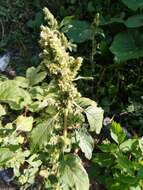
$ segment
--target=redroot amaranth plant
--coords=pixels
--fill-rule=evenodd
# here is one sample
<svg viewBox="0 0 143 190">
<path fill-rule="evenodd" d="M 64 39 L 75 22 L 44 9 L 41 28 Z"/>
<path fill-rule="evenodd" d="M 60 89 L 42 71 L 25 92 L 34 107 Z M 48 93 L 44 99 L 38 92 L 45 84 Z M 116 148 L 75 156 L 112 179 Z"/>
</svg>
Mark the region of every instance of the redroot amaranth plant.
<svg viewBox="0 0 143 190">
<path fill-rule="evenodd" d="M 79 156 L 82 151 L 87 159 L 91 159 L 94 143 L 93 139 L 87 130 L 98 133 L 99 134 L 102 126 L 103 110 L 97 107 L 96 103 L 90 99 L 81 97 L 74 83 L 75 78 L 81 65 L 82 61 L 81 57 L 75 58 L 69 55 L 68 49 L 70 44 L 64 34 L 59 32 L 59 27 L 57 22 L 47 8 L 44 8 L 45 18 L 48 26 L 41 26 L 40 44 L 43 50 L 40 56 L 42 60 L 41 65 L 37 68 L 29 68 L 26 73 L 26 77 L 17 77 L 13 80 L 0 81 L 0 100 L 2 104 L 0 107 L 1 115 L 0 152 L 0 165 L 7 168 L 12 166 L 14 173 L 14 178 L 18 183 L 21 189 L 27 189 L 30 185 L 33 189 L 38 182 L 39 177 L 44 189 L 59 190 L 89 190 L 89 180 L 85 169 Z M 11 115 L 10 122 L 4 124 L 3 119 L 7 113 Z M 22 110 L 22 114 L 18 116 L 19 112 L 13 115 L 12 110 Z M 89 123 L 89 127 L 85 122 L 85 114 Z M 45 82 L 47 78 L 51 79 L 49 83 Z"/>
</svg>

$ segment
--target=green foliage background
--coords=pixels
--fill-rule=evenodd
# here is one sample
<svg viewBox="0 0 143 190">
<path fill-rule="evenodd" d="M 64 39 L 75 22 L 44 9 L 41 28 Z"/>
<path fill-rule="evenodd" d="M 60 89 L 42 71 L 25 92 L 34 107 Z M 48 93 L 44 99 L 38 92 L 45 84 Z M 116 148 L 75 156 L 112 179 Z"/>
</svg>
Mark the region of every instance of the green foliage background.
<svg viewBox="0 0 143 190">
<path fill-rule="evenodd" d="M 0 53 L 2 54 L 8 51 L 12 54 L 10 63 L 12 70 L 16 71 L 17 75 L 25 76 L 26 69 L 32 66 L 37 67 L 40 62 L 39 56 L 40 50 L 38 42 L 40 30 L 40 25 L 44 22 L 42 10 L 44 6 L 48 7 L 60 23 L 60 30 L 70 39 L 71 54 L 77 56 L 82 56 L 84 60 L 77 81 L 78 88 L 83 96 L 94 99 L 105 111 L 105 117 L 112 117 L 129 131 L 132 136 L 138 142 L 127 142 L 130 146 L 129 150 L 125 151 L 115 146 L 124 142 L 118 143 L 116 135 L 111 135 L 112 139 L 110 143 L 108 142 L 102 142 L 100 147 L 94 150 L 93 165 L 91 172 L 91 178 L 93 178 L 109 190 L 114 189 L 142 189 L 141 178 L 142 168 L 140 164 L 143 156 L 137 153 L 140 148 L 140 141 L 135 138 L 143 136 L 143 33 L 143 5 L 142 0 L 89 0 L 82 1 L 78 0 L 48 0 L 50 1 L 42 0 L 27 1 L 25 0 L 13 0 L 9 1 L 1 0 L 0 5 Z M 106 170 L 107 181 L 96 177 L 102 174 L 103 169 Z M 113 149 L 104 150 L 104 143 L 107 147 L 108 143 Z M 106 163 L 106 155 L 110 154 L 111 161 Z M 128 163 L 130 155 L 133 161 L 133 166 Z M 138 171 L 138 178 L 133 184 L 133 179 Z M 13 85 L 16 93 L 19 89 Z M 25 97 L 28 98 L 23 92 L 19 92 Z M 12 102 L 15 97 L 9 97 Z M 105 163 L 101 167 L 100 162 Z M 118 130 L 113 133 L 119 134 Z M 12 76 L 7 72 L 8 77 Z M 103 134 L 103 136 L 108 136 L 108 134 Z M 126 137 L 123 141 L 127 141 Z M 128 181 L 127 185 L 124 181 Z M 141 184 L 139 188 L 137 184 Z M 11 106 L 16 106 L 12 104 Z M 107 133 L 106 131 L 102 133 Z"/>
</svg>

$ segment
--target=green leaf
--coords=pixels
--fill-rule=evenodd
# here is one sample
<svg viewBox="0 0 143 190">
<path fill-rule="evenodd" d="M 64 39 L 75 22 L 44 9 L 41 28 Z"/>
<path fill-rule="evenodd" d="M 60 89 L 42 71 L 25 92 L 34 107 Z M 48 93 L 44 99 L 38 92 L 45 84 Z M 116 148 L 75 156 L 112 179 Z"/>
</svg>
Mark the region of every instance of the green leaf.
<svg viewBox="0 0 143 190">
<path fill-rule="evenodd" d="M 35 85 L 43 81 L 45 78 L 47 74 L 46 72 L 40 72 L 38 73 L 37 69 L 33 67 L 32 67 L 28 69 L 26 73 L 26 78 L 28 79 L 31 86 Z"/>
<path fill-rule="evenodd" d="M 99 166 L 103 167 L 107 167 L 108 168 L 114 164 L 115 162 L 115 157 L 112 155 L 108 153 L 97 153 L 93 155 L 93 159 L 92 160 L 93 162 L 98 164 Z"/>
<path fill-rule="evenodd" d="M 78 131 L 76 131 L 76 139 L 79 143 L 79 146 L 84 154 L 85 154 L 85 157 L 90 160 L 92 156 L 92 154 L 94 147 L 94 141 L 93 139 L 87 131 L 86 129 L 82 129 Z"/>
<path fill-rule="evenodd" d="M 33 122 L 33 117 L 26 117 L 22 115 L 18 117 L 16 121 L 16 129 L 21 131 L 28 132 L 32 130 Z"/>
<path fill-rule="evenodd" d="M 140 186 L 140 185 L 135 186 L 137 187 L 130 187 L 130 190 L 142 190 Z"/>
<path fill-rule="evenodd" d="M 117 60 L 122 61 L 120 62 L 126 61 L 132 59 L 137 59 L 141 57 L 143 57 L 143 35 L 136 32 L 137 33 L 125 32 L 121 32 L 115 36 L 114 40 L 110 48 L 111 52 L 116 56 Z"/>
<path fill-rule="evenodd" d="M 39 124 L 33 129 L 30 137 L 31 141 L 30 146 L 31 144 L 31 150 L 35 151 L 36 150 L 41 149 L 41 148 L 43 145 L 48 143 L 50 139 L 50 138 L 52 135 L 53 126 L 55 122 L 56 121 L 52 118 L 48 119 L 48 120 L 44 122 Z"/>
<path fill-rule="evenodd" d="M 120 145 L 120 149 L 124 152 L 132 151 L 132 149 L 133 145 L 138 141 L 135 139 L 129 139 L 127 140 L 121 144 Z"/>
<path fill-rule="evenodd" d="M 90 23 L 86 22 L 87 21 L 74 20 L 69 19 L 64 25 L 64 27 L 62 29 L 63 32 L 66 33 L 66 34 L 68 37 L 72 42 L 81 43 L 91 39 L 92 37 L 92 31 L 90 27 Z"/>
<path fill-rule="evenodd" d="M 29 84 L 28 78 L 27 80 L 25 77 L 17 76 L 19 77 L 17 77 L 14 79 L 17 83 L 18 86 L 24 88 L 28 88 Z"/>
<path fill-rule="evenodd" d="M 59 172 L 61 177 L 60 178 L 60 182 L 62 183 L 63 189 L 64 190 L 68 190 L 72 189 L 79 190 L 89 190 L 89 181 L 88 176 L 85 169 L 83 167 L 80 158 L 72 154 L 68 154 L 70 155 L 65 155 L 63 160 L 61 161 L 60 166 Z"/>
<path fill-rule="evenodd" d="M 99 146 L 100 150 L 106 153 L 114 153 L 118 152 L 118 146 L 114 143 L 107 143 L 109 144 L 105 143 L 107 144 L 102 144 Z"/>
<path fill-rule="evenodd" d="M 97 106 L 97 103 L 94 101 L 90 99 L 85 97 L 80 97 L 82 98 L 79 98 L 77 102 L 79 106 L 80 106 L 85 109 L 86 108 L 89 106 Z"/>
<path fill-rule="evenodd" d="M 118 167 L 125 172 L 126 172 L 131 175 L 135 174 L 134 173 L 134 164 L 130 159 L 129 161 L 128 157 L 120 153 L 118 154 L 116 154 L 117 160 L 116 159 L 117 164 L 117 168 Z"/>
<path fill-rule="evenodd" d="M 136 176 L 122 176 L 124 175 L 120 176 L 116 179 L 122 184 L 123 183 L 130 185 L 137 185 L 138 179 L 134 177 Z"/>
<path fill-rule="evenodd" d="M 143 26 L 143 14 L 139 14 L 141 15 L 135 15 L 128 18 L 125 22 L 126 26 L 129 28 L 135 28 Z"/>
<path fill-rule="evenodd" d="M 30 103 L 31 103 L 31 97 L 28 92 L 18 86 L 17 81 L 12 80 L 8 80 L 6 81 L 5 81 L 1 83 L 0 84 L 0 101 L 4 102 L 9 104 L 12 109 L 21 109 L 26 106 Z"/>
<path fill-rule="evenodd" d="M 114 141 L 118 144 L 120 144 L 125 140 L 126 136 L 126 135 L 123 130 L 119 123 L 117 123 L 113 121 L 112 123 L 111 130 L 111 136 Z"/>
<path fill-rule="evenodd" d="M 139 142 L 139 146 L 142 153 L 143 153 L 143 137 L 138 140 Z"/>
<path fill-rule="evenodd" d="M 143 1 L 141 0 L 122 0 L 123 3 L 130 9 L 134 11 L 138 10 L 137 9 L 142 7 L 143 5 Z"/>
<path fill-rule="evenodd" d="M 5 163 L 7 161 L 11 159 L 14 155 L 14 153 L 7 148 L 0 148 L 0 165 Z"/>
<path fill-rule="evenodd" d="M 6 112 L 3 106 L 0 104 L 0 117 L 6 114 Z"/>
<path fill-rule="evenodd" d="M 98 134 L 100 133 L 102 126 L 103 118 L 103 114 L 104 112 L 102 108 L 94 106 L 89 106 L 86 110 L 85 108 L 85 112 L 90 126 L 90 131 L 94 131 Z"/>
</svg>

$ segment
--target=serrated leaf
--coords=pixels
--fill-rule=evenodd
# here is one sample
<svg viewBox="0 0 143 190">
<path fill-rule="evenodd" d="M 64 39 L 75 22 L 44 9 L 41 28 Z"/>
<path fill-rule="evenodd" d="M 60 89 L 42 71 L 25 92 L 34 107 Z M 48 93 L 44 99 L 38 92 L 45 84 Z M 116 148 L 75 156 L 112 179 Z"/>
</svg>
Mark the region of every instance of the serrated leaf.
<svg viewBox="0 0 143 190">
<path fill-rule="evenodd" d="M 132 161 L 128 159 L 128 157 L 120 153 L 121 154 L 115 155 L 117 156 L 117 160 L 116 161 L 119 168 L 131 175 L 133 175 L 134 171 L 134 166 Z"/>
<path fill-rule="evenodd" d="M 137 142 L 137 140 L 135 139 L 129 139 L 127 140 L 121 144 L 120 145 L 120 149 L 124 152 L 131 151 L 132 149 L 133 144 Z"/>
<path fill-rule="evenodd" d="M 122 184 L 134 185 L 138 183 L 138 179 L 133 176 L 124 176 L 122 175 L 118 177 L 117 179 L 121 184 L 124 183 Z"/>
<path fill-rule="evenodd" d="M 68 190 L 72 189 L 79 190 L 89 190 L 89 179 L 85 169 L 83 167 L 80 158 L 72 154 L 69 154 L 64 156 L 64 160 L 61 161 L 60 166 L 59 173 L 60 171 L 60 182 L 62 183 L 63 189 L 64 190 Z"/>
<path fill-rule="evenodd" d="M 103 118 L 103 114 L 104 112 L 102 108 L 94 106 L 89 106 L 89 107 L 85 109 L 85 111 L 87 118 L 88 121 L 90 126 L 90 131 L 94 131 L 98 134 L 100 133 L 102 126 Z"/>
<path fill-rule="evenodd" d="M 123 3 L 130 9 L 134 11 L 138 10 L 137 9 L 142 7 L 143 5 L 143 1 L 141 0 L 122 0 Z"/>
<path fill-rule="evenodd" d="M 111 136 L 114 141 L 118 144 L 119 144 L 123 143 L 124 139 L 125 141 L 126 135 L 119 123 L 117 123 L 113 121 L 112 123 L 111 130 Z"/>
<path fill-rule="evenodd" d="M 119 144 L 123 143 L 124 139 L 125 141 L 126 135 L 123 130 L 119 123 L 117 123 L 113 121 L 112 123 L 111 130 L 111 136 L 114 141 L 118 144 Z"/>
<path fill-rule="evenodd" d="M 110 48 L 111 52 L 114 54 L 117 59 L 118 60 L 122 62 L 125 61 L 132 59 L 137 59 L 141 57 L 143 57 L 143 38 L 142 34 L 137 33 L 125 32 L 121 32 L 115 36 L 114 40 Z"/>
<path fill-rule="evenodd" d="M 31 86 L 35 85 L 43 81 L 45 78 L 47 74 L 47 73 L 43 71 L 44 72 L 38 72 L 36 68 L 32 67 L 28 69 L 26 73 L 26 78 L 28 79 Z"/>
<path fill-rule="evenodd" d="M 0 104 L 0 117 L 6 114 L 6 112 L 3 106 Z"/>
<path fill-rule="evenodd" d="M 90 134 L 88 133 L 86 129 L 82 129 L 78 131 L 76 131 L 76 140 L 78 141 L 79 145 L 79 146 L 84 154 L 85 154 L 85 157 L 90 160 L 92 156 L 92 154 L 94 147 L 94 141 Z"/>
<path fill-rule="evenodd" d="M 29 116 L 31 117 L 26 117 L 22 115 L 18 117 L 16 121 L 16 129 L 21 131 L 28 132 L 32 130 L 33 122 L 33 117 Z"/>
<path fill-rule="evenodd" d="M 135 28 L 143 26 L 143 14 L 139 14 L 141 15 L 135 15 L 128 18 L 125 22 L 126 26 L 129 28 Z"/>
</svg>

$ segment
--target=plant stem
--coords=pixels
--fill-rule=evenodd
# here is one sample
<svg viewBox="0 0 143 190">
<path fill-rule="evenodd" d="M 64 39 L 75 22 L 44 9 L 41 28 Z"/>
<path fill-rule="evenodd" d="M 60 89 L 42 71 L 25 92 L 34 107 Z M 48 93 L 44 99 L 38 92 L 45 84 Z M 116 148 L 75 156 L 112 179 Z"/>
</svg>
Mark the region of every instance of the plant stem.
<svg viewBox="0 0 143 190">
<path fill-rule="evenodd" d="M 93 35 L 92 36 L 92 47 L 90 60 L 92 72 L 93 81 L 92 82 L 92 98 L 95 99 L 95 82 L 94 78 L 95 72 L 95 64 L 94 57 L 96 54 L 97 42 L 95 38 L 95 36 L 97 29 L 99 25 L 99 13 L 97 13 L 92 24 Z"/>
<path fill-rule="evenodd" d="M 67 133 L 68 125 L 67 127 L 68 114 L 68 108 L 66 108 L 64 114 L 64 132 L 63 132 L 65 139 L 67 137 Z"/>
</svg>

